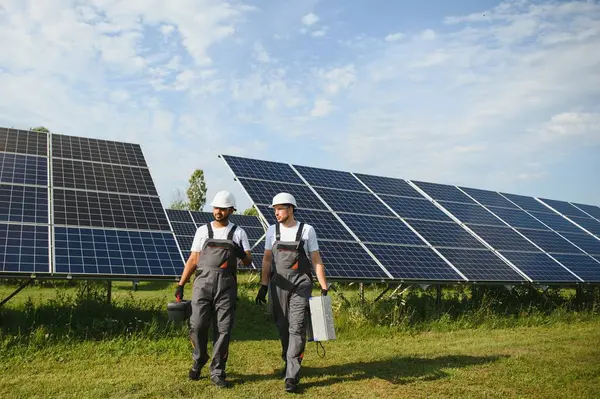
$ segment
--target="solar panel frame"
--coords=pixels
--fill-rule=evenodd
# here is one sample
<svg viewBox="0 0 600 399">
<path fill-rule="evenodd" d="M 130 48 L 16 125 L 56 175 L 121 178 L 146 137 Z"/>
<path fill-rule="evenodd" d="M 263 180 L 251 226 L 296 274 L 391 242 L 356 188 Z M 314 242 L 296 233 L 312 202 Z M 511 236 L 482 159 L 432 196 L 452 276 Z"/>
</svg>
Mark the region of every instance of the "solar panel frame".
<svg viewBox="0 0 600 399">
<path fill-rule="evenodd" d="M 226 163 L 237 178 L 243 177 L 256 179 L 301 184 L 305 184 L 294 171 L 290 165 L 279 162 L 256 160 L 248 158 L 244 158 L 228 155 L 220 155 L 224 159 Z"/>
<path fill-rule="evenodd" d="M 590 205 L 577 203 L 570 203 L 587 214 L 591 217 L 600 220 L 600 207 L 594 205 Z"/>
<path fill-rule="evenodd" d="M 543 198 L 537 198 L 542 202 L 553 209 L 556 213 L 564 215 L 568 217 L 574 216 L 579 217 L 584 217 L 586 218 L 590 216 L 571 204 L 565 201 L 554 200 Z"/>
<path fill-rule="evenodd" d="M 580 217 L 570 216 L 569 219 L 570 220 L 588 232 L 600 238 L 600 221 L 589 217 L 585 218 Z"/>
</svg>

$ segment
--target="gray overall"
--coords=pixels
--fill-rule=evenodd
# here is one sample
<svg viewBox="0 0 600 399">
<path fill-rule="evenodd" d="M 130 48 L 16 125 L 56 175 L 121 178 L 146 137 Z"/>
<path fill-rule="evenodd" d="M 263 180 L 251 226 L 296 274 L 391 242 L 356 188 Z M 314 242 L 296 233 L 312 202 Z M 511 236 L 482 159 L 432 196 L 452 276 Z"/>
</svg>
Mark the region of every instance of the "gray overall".
<svg viewBox="0 0 600 399">
<path fill-rule="evenodd" d="M 306 335 L 308 303 L 312 290 L 312 282 L 311 263 L 304 249 L 302 234 L 304 224 L 300 223 L 295 241 L 281 241 L 279 224 L 276 224 L 276 235 L 272 250 L 273 251 L 274 269 L 271 281 L 271 301 L 273 305 L 273 314 L 282 345 L 282 358 L 286 363 L 286 379 L 290 378 L 299 381 L 300 368 L 306 343 Z"/>
<path fill-rule="evenodd" d="M 227 239 L 215 239 L 211 223 L 207 224 L 209 237 L 204 244 L 200 255 L 193 287 L 192 302 L 192 314 L 190 318 L 190 338 L 194 348 L 193 353 L 194 362 L 200 367 L 204 366 L 210 357 L 207 352 L 208 330 L 212 321 L 213 327 L 213 357 L 210 366 L 211 377 L 216 376 L 224 378 L 231 332 L 233 326 L 237 292 L 237 283 L 236 279 L 237 261 L 233 248 L 233 236 L 237 227 L 234 225 L 229 232 Z"/>
</svg>

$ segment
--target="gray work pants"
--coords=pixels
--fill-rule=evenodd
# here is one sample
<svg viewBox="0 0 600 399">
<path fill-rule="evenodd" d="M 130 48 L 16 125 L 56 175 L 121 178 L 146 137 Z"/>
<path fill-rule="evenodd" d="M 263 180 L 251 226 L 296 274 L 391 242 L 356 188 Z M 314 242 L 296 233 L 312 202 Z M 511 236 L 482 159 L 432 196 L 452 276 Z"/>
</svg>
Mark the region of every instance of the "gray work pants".
<svg viewBox="0 0 600 399">
<path fill-rule="evenodd" d="M 193 347 L 193 359 L 199 367 L 204 366 L 209 358 L 207 351 L 208 331 L 212 321 L 213 327 L 213 348 L 212 361 L 210 365 L 210 375 L 225 378 L 225 370 L 228 354 L 231 332 L 233 327 L 237 293 L 237 286 L 234 276 L 230 273 L 217 270 L 202 270 L 194 280 L 192 299 L 192 313 L 190 319 L 190 337 Z"/>
<path fill-rule="evenodd" d="M 300 375 L 300 369 L 306 343 L 306 334 L 308 307 L 308 303 L 312 290 L 312 282 L 306 274 L 290 275 L 285 278 L 281 276 L 275 276 L 272 286 L 272 293 L 271 297 L 273 305 L 273 315 L 279 334 L 282 347 L 282 358 L 286 363 L 286 379 L 290 378 L 298 382 Z"/>
</svg>

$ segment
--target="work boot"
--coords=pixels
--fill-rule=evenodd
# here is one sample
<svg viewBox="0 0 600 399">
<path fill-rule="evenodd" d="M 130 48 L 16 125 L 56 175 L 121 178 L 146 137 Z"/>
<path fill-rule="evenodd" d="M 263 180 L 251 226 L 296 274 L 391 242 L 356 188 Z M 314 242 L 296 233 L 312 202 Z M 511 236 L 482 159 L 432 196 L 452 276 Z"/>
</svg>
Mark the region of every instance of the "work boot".
<svg viewBox="0 0 600 399">
<path fill-rule="evenodd" d="M 191 369 L 189 371 L 189 379 L 191 380 L 195 380 L 195 381 L 199 380 L 202 366 L 198 363 L 194 362 Z"/>
<path fill-rule="evenodd" d="M 225 388 L 229 387 L 229 385 L 227 381 L 223 378 L 219 376 L 211 376 L 210 381 L 218 388 Z"/>
<path fill-rule="evenodd" d="M 297 391 L 297 384 L 295 380 L 291 378 L 287 378 L 285 381 L 285 388 L 286 392 L 291 393 L 293 393 Z"/>
</svg>

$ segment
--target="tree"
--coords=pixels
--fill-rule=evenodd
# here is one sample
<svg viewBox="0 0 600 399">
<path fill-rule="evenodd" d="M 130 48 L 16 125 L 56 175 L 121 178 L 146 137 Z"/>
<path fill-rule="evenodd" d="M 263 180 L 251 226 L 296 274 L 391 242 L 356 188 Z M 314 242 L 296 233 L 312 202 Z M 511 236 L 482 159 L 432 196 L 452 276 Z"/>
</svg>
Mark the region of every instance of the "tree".
<svg viewBox="0 0 600 399">
<path fill-rule="evenodd" d="M 196 169 L 193 173 L 189 180 L 190 185 L 187 190 L 187 195 L 189 202 L 189 209 L 195 211 L 201 211 L 206 201 L 206 194 L 207 188 L 204 179 L 204 172 L 200 169 Z"/>
<path fill-rule="evenodd" d="M 170 206 L 171 209 L 176 209 L 185 210 L 189 209 L 190 204 L 186 200 L 186 198 L 184 198 L 183 194 L 179 188 L 177 188 L 174 193 L 173 196 L 172 202 Z"/>
<path fill-rule="evenodd" d="M 256 208 L 252 206 L 243 211 L 243 215 L 252 216 L 258 216 L 258 213 Z"/>
<path fill-rule="evenodd" d="M 51 132 L 48 129 L 42 126 L 39 126 L 34 128 L 30 129 L 33 131 L 48 133 Z"/>
</svg>

